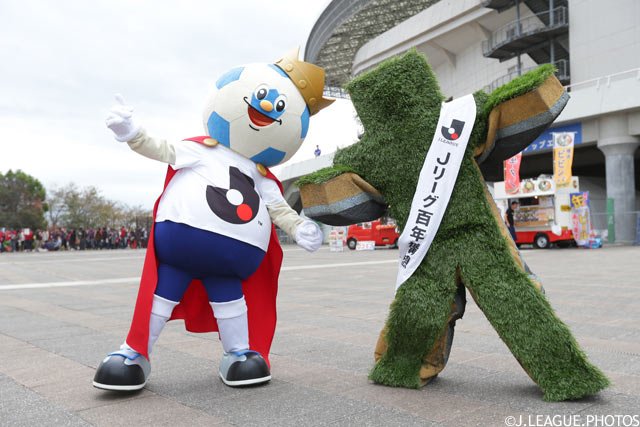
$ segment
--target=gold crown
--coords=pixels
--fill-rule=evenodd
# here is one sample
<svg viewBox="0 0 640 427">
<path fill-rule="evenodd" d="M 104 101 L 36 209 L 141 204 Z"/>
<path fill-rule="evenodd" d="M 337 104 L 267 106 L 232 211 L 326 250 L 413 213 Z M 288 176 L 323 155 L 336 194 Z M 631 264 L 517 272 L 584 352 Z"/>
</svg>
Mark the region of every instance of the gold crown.
<svg viewBox="0 0 640 427">
<path fill-rule="evenodd" d="M 310 111 L 310 116 L 315 114 L 335 101 L 335 99 L 323 97 L 325 70 L 313 64 L 298 60 L 299 54 L 299 47 L 291 51 L 281 59 L 274 63 L 287 74 L 298 89 L 303 97 Z"/>
</svg>

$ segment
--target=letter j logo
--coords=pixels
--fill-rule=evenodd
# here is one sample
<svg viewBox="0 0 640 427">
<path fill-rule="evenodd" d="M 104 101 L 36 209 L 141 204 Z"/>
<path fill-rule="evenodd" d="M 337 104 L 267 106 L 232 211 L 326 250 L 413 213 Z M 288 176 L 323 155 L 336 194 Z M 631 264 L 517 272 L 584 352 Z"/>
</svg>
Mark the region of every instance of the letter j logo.
<svg viewBox="0 0 640 427">
<path fill-rule="evenodd" d="M 442 136 L 447 139 L 453 141 L 459 138 L 464 126 L 465 122 L 459 120 L 453 119 L 450 127 L 442 126 L 441 131 Z"/>
</svg>

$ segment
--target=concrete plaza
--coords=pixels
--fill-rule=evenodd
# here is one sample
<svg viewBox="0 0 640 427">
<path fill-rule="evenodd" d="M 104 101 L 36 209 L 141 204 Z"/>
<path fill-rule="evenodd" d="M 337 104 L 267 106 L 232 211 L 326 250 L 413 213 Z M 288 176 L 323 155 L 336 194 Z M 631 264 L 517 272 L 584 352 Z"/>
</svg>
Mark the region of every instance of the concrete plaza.
<svg viewBox="0 0 640 427">
<path fill-rule="evenodd" d="M 138 393 L 118 394 L 92 388 L 91 381 L 98 362 L 122 342 L 130 322 L 144 251 L 132 250 L 12 254 L 0 254 L 0 426 L 120 425 L 354 425 L 391 426 L 434 425 L 504 425 L 507 416 L 524 425 L 533 420 L 541 425 L 546 416 L 575 414 L 585 423 L 597 415 L 633 415 L 638 419 L 640 403 L 640 247 L 608 247 L 600 250 L 560 249 L 523 251 L 523 256 L 544 283 L 549 300 L 593 361 L 609 375 L 614 385 L 597 396 L 574 402 L 547 403 L 470 298 L 464 318 L 459 322 L 448 368 L 433 382 L 419 391 L 376 386 L 367 380 L 374 346 L 393 294 L 397 250 L 332 253 L 325 247 L 313 255 L 288 245 L 280 284 L 278 328 L 271 355 L 273 380 L 264 386 L 236 390 L 223 385 L 216 372 L 222 350 L 214 334 L 186 334 L 180 321 L 169 325 L 160 338 L 152 357 L 153 373 L 145 389 Z"/>
</svg>

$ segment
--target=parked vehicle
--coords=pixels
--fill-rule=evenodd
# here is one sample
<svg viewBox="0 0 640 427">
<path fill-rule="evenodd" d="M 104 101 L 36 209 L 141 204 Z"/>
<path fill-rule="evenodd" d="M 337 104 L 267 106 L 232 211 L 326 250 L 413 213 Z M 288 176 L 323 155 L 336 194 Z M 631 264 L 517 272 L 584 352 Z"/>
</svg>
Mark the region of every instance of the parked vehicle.
<svg viewBox="0 0 640 427">
<path fill-rule="evenodd" d="M 360 223 L 349 226 L 347 233 L 347 245 L 351 250 L 355 250 L 359 241 L 375 241 L 375 246 L 397 248 L 399 234 L 394 220 L 387 218 L 370 222 Z"/>
<path fill-rule="evenodd" d="M 547 248 L 554 244 L 561 247 L 574 246 L 575 242 L 572 231 L 571 217 L 570 194 L 580 191 L 578 177 L 573 176 L 569 187 L 557 188 L 552 178 L 544 175 L 536 179 L 526 179 L 521 182 L 520 187 L 508 194 L 505 190 L 504 182 L 495 182 L 494 187 L 494 198 L 503 215 L 513 200 L 518 201 L 519 205 L 514 214 L 514 219 L 516 230 L 516 244 L 519 246 L 523 244 L 531 244 L 537 248 Z"/>
</svg>

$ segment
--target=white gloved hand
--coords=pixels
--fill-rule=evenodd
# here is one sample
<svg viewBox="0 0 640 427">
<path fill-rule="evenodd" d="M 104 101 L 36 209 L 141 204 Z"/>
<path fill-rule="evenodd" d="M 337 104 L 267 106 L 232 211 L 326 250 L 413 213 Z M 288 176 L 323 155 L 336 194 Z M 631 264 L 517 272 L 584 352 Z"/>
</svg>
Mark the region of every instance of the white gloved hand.
<svg viewBox="0 0 640 427">
<path fill-rule="evenodd" d="M 117 104 L 112 107 L 108 116 L 105 121 L 107 127 L 112 130 L 115 135 L 115 139 L 121 142 L 125 142 L 134 138 L 140 130 L 140 126 L 135 121 L 132 116 L 133 111 L 133 107 L 126 105 L 122 95 L 118 94 L 115 97 Z"/>
<path fill-rule="evenodd" d="M 310 252 L 313 252 L 319 249 L 323 241 L 323 235 L 318 225 L 312 221 L 306 220 L 297 227 L 295 234 L 296 243 L 301 247 Z"/>
</svg>

